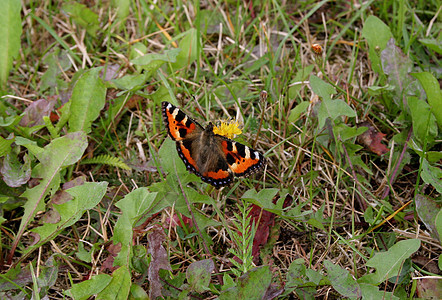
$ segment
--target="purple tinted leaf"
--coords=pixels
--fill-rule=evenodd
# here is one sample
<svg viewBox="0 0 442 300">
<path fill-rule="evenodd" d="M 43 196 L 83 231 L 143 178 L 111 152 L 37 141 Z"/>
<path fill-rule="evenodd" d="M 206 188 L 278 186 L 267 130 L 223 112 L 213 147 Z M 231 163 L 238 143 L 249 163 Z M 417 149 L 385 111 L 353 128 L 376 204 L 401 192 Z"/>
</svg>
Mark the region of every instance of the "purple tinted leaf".
<svg viewBox="0 0 442 300">
<path fill-rule="evenodd" d="M 417 194 L 415 200 L 416 206 L 416 210 L 418 214 L 419 218 L 425 225 L 428 229 L 433 237 L 440 240 L 436 227 L 435 221 L 437 215 L 441 208 L 435 201 L 427 197 Z"/>
<path fill-rule="evenodd" d="M 20 121 L 19 125 L 25 127 L 32 127 L 38 125 L 44 125 L 43 116 L 49 116 L 55 105 L 55 101 L 49 101 L 45 99 L 40 99 L 33 102 L 24 110 L 24 116 Z"/>
<path fill-rule="evenodd" d="M 20 163 L 16 154 L 11 152 L 5 156 L 0 172 L 4 181 L 8 186 L 13 187 L 18 187 L 28 182 L 31 176 L 31 171 L 30 160 L 26 153 L 23 157 L 24 163 L 22 164 Z"/>
<path fill-rule="evenodd" d="M 400 106 L 402 101 L 405 107 L 405 96 L 416 96 L 422 99 L 425 97 L 422 89 L 417 80 L 408 74 L 412 71 L 413 65 L 412 61 L 404 54 L 400 48 L 395 45 L 395 41 L 392 37 L 387 44 L 387 46 L 381 53 L 381 60 L 384 73 L 388 76 L 388 82 L 395 88 L 395 92 L 393 95 L 396 105 Z"/>
<path fill-rule="evenodd" d="M 165 239 L 165 235 L 163 230 L 160 226 L 155 226 L 152 230 L 147 236 L 147 239 L 149 244 L 148 248 L 148 252 L 151 256 L 151 261 L 149 265 L 148 272 L 148 276 L 150 284 L 149 295 L 150 299 L 156 299 L 156 297 L 162 296 L 161 289 L 162 291 L 162 286 L 159 274 L 160 269 L 172 270 L 169 261 L 167 252 L 162 243 Z"/>
<path fill-rule="evenodd" d="M 199 293 L 203 293 L 205 291 L 209 290 L 209 286 L 211 274 L 214 269 L 214 262 L 210 259 L 204 259 L 206 260 L 197 261 L 190 264 L 186 272 L 186 276 L 189 283 L 192 289 L 193 290 Z"/>
</svg>

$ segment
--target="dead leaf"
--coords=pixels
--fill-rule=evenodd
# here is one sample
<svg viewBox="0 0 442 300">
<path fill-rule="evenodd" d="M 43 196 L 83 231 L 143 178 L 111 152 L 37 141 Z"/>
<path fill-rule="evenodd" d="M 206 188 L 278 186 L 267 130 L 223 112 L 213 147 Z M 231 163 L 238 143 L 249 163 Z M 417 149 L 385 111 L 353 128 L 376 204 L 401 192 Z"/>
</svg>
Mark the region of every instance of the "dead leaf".
<svg viewBox="0 0 442 300">
<path fill-rule="evenodd" d="M 387 135 L 377 131 L 372 125 L 367 122 L 364 122 L 359 125 L 359 127 L 366 127 L 369 129 L 366 131 L 358 137 L 358 141 L 363 145 L 370 151 L 380 156 L 388 152 L 389 150 L 385 145 L 381 143 L 382 139 Z"/>
</svg>

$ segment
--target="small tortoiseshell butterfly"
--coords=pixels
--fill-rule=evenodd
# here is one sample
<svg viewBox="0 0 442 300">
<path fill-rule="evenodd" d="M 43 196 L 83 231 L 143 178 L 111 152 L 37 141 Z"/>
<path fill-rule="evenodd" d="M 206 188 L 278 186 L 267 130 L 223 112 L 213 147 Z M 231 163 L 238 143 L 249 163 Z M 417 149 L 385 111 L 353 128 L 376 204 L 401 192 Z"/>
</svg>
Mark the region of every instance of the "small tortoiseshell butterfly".
<svg viewBox="0 0 442 300">
<path fill-rule="evenodd" d="M 244 145 L 217 134 L 213 132 L 213 124 L 211 123 L 205 128 L 189 117 L 178 108 L 167 102 L 162 102 L 162 111 L 165 124 L 169 135 L 176 143 L 176 147 L 179 155 L 188 170 L 194 173 L 198 176 L 205 182 L 210 184 L 217 188 L 228 185 L 232 182 L 234 177 L 247 176 L 257 171 L 265 165 L 265 158 L 261 153 Z"/>
</svg>

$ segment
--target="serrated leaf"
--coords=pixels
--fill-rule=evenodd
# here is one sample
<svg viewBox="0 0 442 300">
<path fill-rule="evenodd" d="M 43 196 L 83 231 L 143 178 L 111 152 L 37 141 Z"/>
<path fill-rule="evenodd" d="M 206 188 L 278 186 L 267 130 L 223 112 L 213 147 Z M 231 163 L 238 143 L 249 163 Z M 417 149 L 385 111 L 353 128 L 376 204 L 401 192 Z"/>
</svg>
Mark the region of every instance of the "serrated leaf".
<svg viewBox="0 0 442 300">
<path fill-rule="evenodd" d="M 197 261 L 190 264 L 186 271 L 186 277 L 189 284 L 192 290 L 197 292 L 202 293 L 209 290 L 209 285 L 211 277 L 211 273 L 213 272 L 214 268 L 214 262 L 210 259 L 204 259 L 206 260 Z"/>
<path fill-rule="evenodd" d="M 56 223 L 45 223 L 41 226 L 40 226 L 31 230 L 39 235 L 39 240 L 36 244 L 27 248 L 23 253 L 24 257 L 48 241 L 53 239 L 64 229 L 76 223 L 81 218 L 85 211 L 94 208 L 101 200 L 105 194 L 108 183 L 106 182 L 87 182 L 82 185 L 73 187 L 65 191 L 73 197 L 71 200 L 61 204 L 53 204 L 54 209 L 59 213 L 59 221 Z"/>
<path fill-rule="evenodd" d="M 73 90 L 70 102 L 69 132 L 82 131 L 89 134 L 91 131 L 91 124 L 98 116 L 105 103 L 106 88 L 102 80 L 99 76 L 100 68 L 95 68 L 87 71 L 79 78 Z"/>
<path fill-rule="evenodd" d="M 112 279 L 111 275 L 105 274 L 99 274 L 94 276 L 90 279 L 73 285 L 71 289 L 65 291 L 64 294 L 74 299 L 79 300 L 85 300 L 92 296 L 97 294 L 101 292 L 106 286 L 108 286 Z"/>
<path fill-rule="evenodd" d="M 21 45 L 20 40 L 22 32 L 21 17 L 20 13 L 21 11 L 21 1 L 17 0 L 6 0 L 2 2 L 2 6 L 0 10 L 0 19 L 2 24 L 0 28 L 0 91 L 6 89 L 6 84 L 12 65 L 13 59 L 18 55 Z"/>
<path fill-rule="evenodd" d="M 367 266 L 372 267 L 376 269 L 376 273 L 369 274 L 372 280 L 378 284 L 390 278 L 398 275 L 402 265 L 404 261 L 420 248 L 420 240 L 416 239 L 410 239 L 406 240 L 400 241 L 391 247 L 388 251 L 375 253 L 375 256 L 368 260 L 366 264 Z"/>
<path fill-rule="evenodd" d="M 113 157 L 109 155 L 100 155 L 90 159 L 83 159 L 80 164 L 104 164 L 120 168 L 124 170 L 130 170 L 130 167 L 125 164 L 121 159 L 117 157 Z"/>
<path fill-rule="evenodd" d="M 157 192 L 152 193 L 146 188 L 138 188 L 125 196 L 122 200 L 118 201 L 115 205 L 123 212 L 115 225 L 113 238 L 112 239 L 115 244 L 121 243 L 121 250 L 116 258 L 115 256 L 114 265 L 123 266 L 129 266 L 130 256 L 129 258 L 130 249 L 132 244 L 133 228 L 138 220 L 150 209 L 155 205 L 154 201 L 157 195 Z"/>
<path fill-rule="evenodd" d="M 10 254 L 10 258 L 12 258 L 12 254 L 26 227 L 31 222 L 37 211 L 44 210 L 44 199 L 49 192 L 53 191 L 59 187 L 60 179 L 60 171 L 65 167 L 77 162 L 81 157 L 87 146 L 87 142 L 86 135 L 82 132 L 74 132 L 62 137 L 55 139 L 43 149 L 31 144 L 23 145 L 28 148 L 36 150 L 34 154 L 40 162 L 33 170 L 33 178 L 40 178 L 40 184 L 30 189 L 27 189 L 21 196 L 28 199 L 23 207 L 25 209 L 19 229 Z"/>
<path fill-rule="evenodd" d="M 348 271 L 334 264 L 330 260 L 325 260 L 324 265 L 327 269 L 329 279 L 334 289 L 338 292 L 345 297 L 352 298 L 357 298 L 361 297 L 361 290 L 359 285 L 356 281 L 351 275 Z"/>
</svg>

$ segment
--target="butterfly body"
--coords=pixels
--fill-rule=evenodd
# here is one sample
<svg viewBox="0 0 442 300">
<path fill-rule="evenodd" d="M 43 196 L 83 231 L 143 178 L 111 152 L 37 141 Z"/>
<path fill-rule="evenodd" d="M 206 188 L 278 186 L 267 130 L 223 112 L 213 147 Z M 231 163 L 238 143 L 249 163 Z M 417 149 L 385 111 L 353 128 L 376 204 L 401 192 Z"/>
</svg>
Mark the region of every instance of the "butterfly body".
<svg viewBox="0 0 442 300">
<path fill-rule="evenodd" d="M 189 117 L 178 108 L 167 102 L 162 102 L 162 108 L 163 118 L 169 135 L 176 143 L 177 150 L 180 157 L 188 170 L 194 173 L 204 181 L 218 188 L 232 183 L 234 177 L 247 176 L 257 171 L 265 165 L 265 159 L 261 153 L 244 145 L 217 134 L 213 133 L 213 124 L 211 123 L 205 128 Z"/>
</svg>

